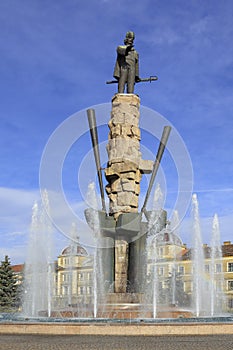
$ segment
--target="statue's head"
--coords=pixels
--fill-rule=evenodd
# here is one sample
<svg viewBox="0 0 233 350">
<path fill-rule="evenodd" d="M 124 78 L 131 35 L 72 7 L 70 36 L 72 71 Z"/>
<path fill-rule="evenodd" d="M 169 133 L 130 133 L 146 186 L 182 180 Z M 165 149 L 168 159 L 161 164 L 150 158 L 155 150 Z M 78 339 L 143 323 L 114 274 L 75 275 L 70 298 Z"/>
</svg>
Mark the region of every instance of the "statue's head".
<svg viewBox="0 0 233 350">
<path fill-rule="evenodd" d="M 124 42 L 126 45 L 133 44 L 134 38 L 135 40 L 135 35 L 133 31 L 128 31 L 126 34 Z"/>
</svg>

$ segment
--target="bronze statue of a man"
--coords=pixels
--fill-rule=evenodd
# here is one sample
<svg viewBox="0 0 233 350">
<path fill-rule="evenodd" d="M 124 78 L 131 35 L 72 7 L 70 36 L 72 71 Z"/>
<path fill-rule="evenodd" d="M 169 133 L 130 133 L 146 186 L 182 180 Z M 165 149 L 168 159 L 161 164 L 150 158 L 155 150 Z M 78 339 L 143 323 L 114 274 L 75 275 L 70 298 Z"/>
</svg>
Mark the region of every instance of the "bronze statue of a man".
<svg viewBox="0 0 233 350">
<path fill-rule="evenodd" d="M 139 74 L 139 56 L 137 52 L 134 48 L 133 41 L 134 43 L 135 36 L 134 32 L 130 31 L 126 33 L 126 36 L 124 41 L 124 45 L 117 46 L 117 58 L 114 70 L 113 76 L 117 79 L 118 83 L 118 93 L 124 93 L 126 83 L 127 85 L 127 93 L 134 93 L 134 88 L 135 82 L 140 81 Z"/>
</svg>

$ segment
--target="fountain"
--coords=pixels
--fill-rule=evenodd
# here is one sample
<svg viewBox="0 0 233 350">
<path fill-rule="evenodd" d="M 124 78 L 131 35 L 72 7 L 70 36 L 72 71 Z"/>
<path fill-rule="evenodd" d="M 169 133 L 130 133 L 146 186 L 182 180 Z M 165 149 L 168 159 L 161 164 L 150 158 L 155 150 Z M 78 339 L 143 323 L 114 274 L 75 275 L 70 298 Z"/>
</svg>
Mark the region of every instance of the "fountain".
<svg viewBox="0 0 233 350">
<path fill-rule="evenodd" d="M 172 283 L 171 282 L 172 294 L 172 305 L 175 305 L 176 303 L 177 298 L 176 297 L 177 292 L 176 277 L 177 273 L 176 269 L 177 263 L 177 254 L 175 250 L 173 250 L 173 259 L 171 275 Z M 174 210 L 173 215 L 171 221 L 171 228 L 176 237 L 179 237 L 178 226 L 179 228 L 180 222 L 179 215 L 177 210 Z M 173 246 L 175 243 L 174 236 L 172 236 L 172 240 Z"/>
<path fill-rule="evenodd" d="M 151 280 L 149 284 L 149 288 L 147 288 L 147 295 L 146 299 L 152 299 L 152 316 L 155 319 L 158 315 L 158 300 L 159 296 L 158 281 L 158 267 L 156 263 L 158 259 L 158 252 L 157 241 L 153 240 L 150 244 L 151 248 L 151 252 L 152 262 L 153 267 L 151 273 Z M 148 231 L 152 237 L 163 229 L 163 225 L 161 225 L 160 218 L 163 213 L 162 209 L 163 195 L 159 184 L 157 184 L 155 190 L 154 194 L 153 199 L 152 209 L 148 224 Z M 152 292 L 152 298 L 148 294 L 148 290 Z"/>
<path fill-rule="evenodd" d="M 146 206 L 171 129 L 168 125 L 164 129 L 155 162 L 142 160 L 139 145 L 140 140 L 139 117 L 139 110 L 140 102 L 139 97 L 133 94 L 117 94 L 113 97 L 111 119 L 109 123 L 109 142 L 107 146 L 108 156 L 108 163 L 105 173 L 107 181 L 106 191 L 109 198 L 109 214 L 106 210 L 100 161 L 95 113 L 93 109 L 87 111 L 99 183 L 102 203 L 102 211 L 91 208 L 85 209 L 86 220 L 90 227 L 96 232 L 93 222 L 98 216 L 99 228 L 99 239 L 104 246 L 104 254 L 106 263 L 102 264 L 107 282 L 106 299 L 109 306 L 107 310 L 108 315 L 114 307 L 114 314 L 119 316 L 123 310 L 129 309 L 129 303 L 131 308 L 131 315 L 140 316 L 144 290 L 146 270 L 146 242 L 149 228 L 154 226 L 160 230 L 166 225 L 166 214 L 165 210 L 147 212 Z M 143 173 L 152 173 L 148 189 L 142 209 L 138 213 L 138 202 L 140 190 L 140 182 Z M 114 286 L 113 293 L 108 293 L 110 285 Z M 111 246 L 107 243 L 111 239 Z M 146 221 L 142 220 L 145 215 Z"/>
<path fill-rule="evenodd" d="M 91 307 L 82 312 L 76 307 L 75 317 L 80 317 L 99 319 L 153 319 L 171 317 L 187 317 L 209 315 L 213 316 L 220 310 L 217 298 L 221 293 L 218 287 L 223 285 L 223 279 L 217 279 L 213 266 L 221 264 L 220 238 L 217 217 L 214 217 L 210 275 L 211 291 L 210 304 L 204 278 L 204 257 L 197 196 L 193 195 L 192 201 L 193 227 L 192 269 L 193 308 L 187 309 L 187 297 L 181 279 L 181 254 L 185 249 L 177 231 L 179 223 L 178 213 L 174 212 L 171 227 L 167 217 L 167 213 L 163 208 L 161 188 L 158 184 L 155 189 L 152 210 L 147 209 L 148 202 L 171 130 L 171 126 L 164 126 L 155 161 L 142 159 L 140 147 L 141 131 L 139 127 L 140 111 L 140 97 L 134 93 L 133 85 L 137 82 L 149 80 L 136 77 L 134 84 L 126 79 L 124 71 L 124 78 L 116 74 L 118 85 L 118 93 L 113 96 L 107 147 L 108 159 L 107 166 L 103 169 L 100 158 L 97 124 L 94 109 L 88 109 L 87 114 L 99 185 L 101 209 L 99 207 L 99 201 L 94 184 L 89 184 L 88 195 L 89 206 L 85 211 L 86 222 L 92 230 L 95 243 L 93 266 L 93 289 Z M 53 266 L 51 261 L 52 231 L 43 210 L 41 220 L 37 203 L 33 209 L 29 255 L 26 266 L 26 286 L 26 296 L 24 306 L 24 313 L 31 316 L 45 315 L 49 317 L 58 313 L 52 297 L 53 285 Z M 77 252 L 77 230 L 73 226 L 69 248 L 70 256 L 70 267 L 68 275 L 68 308 L 73 306 L 73 286 L 76 282 L 73 276 L 74 257 Z M 132 46 L 134 33 L 128 32 L 125 40 L 131 42 L 126 46 L 119 46 L 116 67 L 122 63 L 120 56 L 130 52 L 137 62 L 138 57 Z M 139 207 L 140 185 L 143 174 L 151 174 L 141 211 Z M 44 192 L 45 210 L 49 212 L 48 195 Z M 104 192 L 103 171 L 107 182 Z M 109 207 L 105 202 L 105 191 L 108 197 Z M 125 95 L 123 85 L 127 83 L 127 92 Z M 65 310 L 62 315 L 71 315 Z"/>
<path fill-rule="evenodd" d="M 197 195 L 193 193 L 192 202 L 193 226 L 193 245 L 192 258 L 193 280 L 193 301 L 195 313 L 197 317 L 200 316 L 200 312 L 206 308 L 205 297 L 204 298 L 205 292 L 203 279 L 204 267 L 204 258 L 203 245 L 202 241 L 201 232 L 199 212 L 199 208 L 198 204 Z"/>
<path fill-rule="evenodd" d="M 25 290 L 23 304 L 23 311 L 26 316 L 37 316 L 41 310 L 45 311 L 47 316 L 51 316 L 54 283 L 54 267 L 51 258 L 53 254 L 53 232 L 51 224 L 47 215 L 49 211 L 48 193 L 44 190 L 42 194 L 45 205 L 41 208 L 37 202 L 34 205 L 32 211 L 32 218 L 27 257 L 25 266 L 25 277 L 24 286 Z"/>
<path fill-rule="evenodd" d="M 94 244 L 95 248 L 94 252 L 93 269 L 93 315 L 95 319 L 98 314 L 98 308 L 99 304 L 103 304 L 103 300 L 105 300 L 105 294 L 106 288 L 109 288 L 109 283 L 108 276 L 104 272 L 104 248 L 109 249 L 109 246 L 104 247 L 104 244 L 112 244 L 107 240 L 104 241 L 101 237 L 99 228 L 100 226 L 98 213 L 97 208 L 98 210 L 98 200 L 95 188 L 95 183 L 90 183 L 88 190 L 87 198 L 88 196 L 88 202 L 94 210 L 92 215 L 90 224 L 92 228 L 94 235 Z"/>
<path fill-rule="evenodd" d="M 31 316 L 49 316 L 59 315 L 63 317 L 69 315 L 98 318 L 124 319 L 174 317 L 188 317 L 220 314 L 222 302 L 220 301 L 222 293 L 219 286 L 223 286 L 223 281 L 214 271 L 213 266 L 221 264 L 221 257 L 218 219 L 214 217 L 211 256 L 211 271 L 208 286 L 211 292 L 209 299 L 206 289 L 207 284 L 204 278 L 204 258 L 197 196 L 193 195 L 192 201 L 193 227 L 193 247 L 192 254 L 193 276 L 193 309 L 187 309 L 187 305 L 181 302 L 185 294 L 182 290 L 182 284 L 179 267 L 179 255 L 184 246 L 177 233 L 179 222 L 178 213 L 174 211 L 171 226 L 167 218 L 167 213 L 163 208 L 163 195 L 158 184 L 156 186 L 151 210 L 147 210 L 147 204 L 170 132 L 171 127 L 165 126 L 156 157 L 155 162 L 142 160 L 139 144 L 140 140 L 139 117 L 139 97 L 133 94 L 117 94 L 113 97 L 111 117 L 109 124 L 110 131 L 107 149 L 109 157 L 107 167 L 102 169 L 98 144 L 98 136 L 94 109 L 89 109 L 87 112 L 100 190 L 100 202 L 93 183 L 89 185 L 87 200 L 90 207 L 85 210 L 86 221 L 92 230 L 95 243 L 93 266 L 93 288 L 92 305 L 86 308 L 77 305 L 72 309 L 74 302 L 73 287 L 76 282 L 73 271 L 77 249 L 77 228 L 72 226 L 70 237 L 68 292 L 68 309 L 61 312 L 54 300 L 54 273 L 51 258 L 52 230 L 44 210 L 49 213 L 48 193 L 44 191 L 42 195 L 45 208 L 40 212 L 38 204 L 34 205 L 33 209 L 29 255 L 26 266 L 26 295 L 24 306 L 24 313 Z M 151 176 L 141 211 L 138 210 L 141 177 L 145 173 Z M 106 189 L 109 200 L 109 211 L 106 207 L 102 174 L 103 170 L 108 183 Z M 98 209 L 101 202 L 102 210 Z"/>
<path fill-rule="evenodd" d="M 223 313 L 225 302 L 224 287 L 224 283 L 223 264 L 222 251 L 220 237 L 220 232 L 218 216 L 219 215 L 215 214 L 213 220 L 212 228 L 211 251 L 211 257 L 210 280 L 210 316 L 219 315 Z"/>
<path fill-rule="evenodd" d="M 196 316 L 207 316 L 222 315 L 223 313 L 225 301 L 224 292 L 224 281 L 221 244 L 220 239 L 220 234 L 219 223 L 217 214 L 214 215 L 212 229 L 212 235 L 210 249 L 202 243 L 199 209 L 197 196 L 195 193 L 192 198 L 193 228 L 193 247 L 192 251 L 193 275 L 193 306 Z M 210 264 L 205 267 L 204 259 L 206 259 Z"/>
</svg>

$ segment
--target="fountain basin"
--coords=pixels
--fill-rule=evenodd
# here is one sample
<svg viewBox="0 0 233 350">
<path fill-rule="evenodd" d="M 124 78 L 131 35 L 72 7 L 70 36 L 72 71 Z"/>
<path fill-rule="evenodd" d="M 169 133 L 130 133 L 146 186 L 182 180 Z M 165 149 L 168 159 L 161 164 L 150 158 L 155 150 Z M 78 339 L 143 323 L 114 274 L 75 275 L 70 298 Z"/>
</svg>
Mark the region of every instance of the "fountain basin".
<svg viewBox="0 0 233 350">
<path fill-rule="evenodd" d="M 141 319 L 143 318 L 123 320 L 122 319 L 84 318 L 74 318 L 70 319 L 54 318 L 26 318 L 21 315 L 4 315 L 0 314 L 0 334 L 35 334 L 68 335 L 66 334 L 107 335 L 153 336 L 164 335 L 194 335 L 233 334 L 233 315 L 217 317 L 200 318 L 154 319 Z"/>
</svg>

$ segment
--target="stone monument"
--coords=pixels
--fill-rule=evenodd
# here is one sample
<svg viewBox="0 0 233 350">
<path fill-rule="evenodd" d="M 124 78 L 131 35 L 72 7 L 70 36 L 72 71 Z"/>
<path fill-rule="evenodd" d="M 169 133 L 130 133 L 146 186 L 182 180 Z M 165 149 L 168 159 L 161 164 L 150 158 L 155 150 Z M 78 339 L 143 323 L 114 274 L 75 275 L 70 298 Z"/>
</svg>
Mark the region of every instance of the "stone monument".
<svg viewBox="0 0 233 350">
<path fill-rule="evenodd" d="M 130 31 L 126 35 L 124 46 L 117 46 L 117 59 L 113 75 L 117 79 L 106 83 L 118 83 L 118 92 L 112 97 L 112 109 L 109 124 L 109 134 L 107 147 L 108 159 L 107 166 L 104 170 L 107 183 L 105 188 L 109 201 L 109 213 L 106 212 L 103 183 L 98 143 L 97 128 L 95 118 L 95 111 L 91 109 L 87 111 L 101 194 L 102 202 L 102 210 L 98 211 L 100 226 L 100 234 L 103 239 L 112 239 L 114 243 L 111 247 L 104 248 L 103 263 L 104 277 L 108 287 L 114 285 L 114 296 L 109 296 L 110 300 L 116 304 L 118 299 L 123 299 L 127 302 L 132 302 L 130 295 L 134 294 L 134 298 L 140 303 L 140 295 L 143 290 L 144 280 L 146 273 L 145 253 L 148 228 L 148 221 L 151 213 L 146 210 L 146 206 L 170 131 L 170 127 L 166 126 L 164 130 L 155 161 L 143 160 L 140 149 L 141 134 L 139 125 L 140 113 L 140 97 L 134 93 L 134 87 L 136 82 L 157 80 L 157 76 L 144 79 L 139 79 L 138 54 L 134 48 L 133 42 L 135 37 L 134 33 Z M 139 208 L 140 182 L 143 174 L 149 174 L 152 173 L 150 182 L 143 206 L 140 212 Z M 91 227 L 92 210 L 90 208 L 85 211 L 87 221 Z M 160 221 L 163 228 L 166 224 L 166 213 L 164 210 Z M 123 92 L 127 84 L 127 93 Z"/>
</svg>

